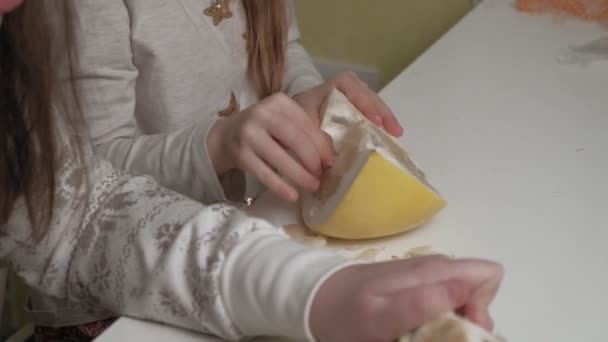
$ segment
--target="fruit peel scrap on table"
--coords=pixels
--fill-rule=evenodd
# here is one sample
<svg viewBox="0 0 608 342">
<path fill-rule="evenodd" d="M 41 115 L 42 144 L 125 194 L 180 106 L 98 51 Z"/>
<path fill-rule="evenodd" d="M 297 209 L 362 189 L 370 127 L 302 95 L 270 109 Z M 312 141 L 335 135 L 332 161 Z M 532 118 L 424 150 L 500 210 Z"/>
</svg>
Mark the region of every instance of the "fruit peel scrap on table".
<svg viewBox="0 0 608 342">
<path fill-rule="evenodd" d="M 401 338 L 399 342 L 507 342 L 504 338 L 494 335 L 464 318 L 452 313 L 441 316 L 427 323 L 408 335 Z"/>
</svg>

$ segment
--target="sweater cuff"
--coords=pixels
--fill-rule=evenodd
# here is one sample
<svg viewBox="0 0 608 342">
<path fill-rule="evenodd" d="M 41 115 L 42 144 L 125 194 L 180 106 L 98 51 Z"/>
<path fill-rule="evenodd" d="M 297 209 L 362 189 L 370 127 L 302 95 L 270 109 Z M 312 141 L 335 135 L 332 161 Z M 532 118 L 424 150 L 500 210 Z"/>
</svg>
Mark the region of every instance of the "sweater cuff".
<svg viewBox="0 0 608 342">
<path fill-rule="evenodd" d="M 318 76 L 314 74 L 308 75 L 303 75 L 294 80 L 291 84 L 287 86 L 286 92 L 288 96 L 293 97 L 298 94 L 305 91 L 315 87 L 323 83 L 324 81 L 320 75 Z"/>
<path fill-rule="evenodd" d="M 290 240 L 281 234 L 258 231 L 250 234 L 235 247 L 229 255 L 224 265 L 221 282 L 221 297 L 229 314 L 240 333 L 245 337 L 276 336 L 294 338 L 302 340 L 314 341 L 309 322 L 312 303 L 319 288 L 325 280 L 336 272 L 354 263 L 328 250 L 322 249 L 313 249 Z"/>
<path fill-rule="evenodd" d="M 200 124 L 194 134 L 195 143 L 192 144 L 192 152 L 193 168 L 198 178 L 202 185 L 204 196 L 201 201 L 206 204 L 211 204 L 221 202 L 227 202 L 231 204 L 237 203 L 243 200 L 245 192 L 245 176 L 243 172 L 235 170 L 227 173 L 221 177 L 218 177 L 208 151 L 207 144 L 208 136 L 211 129 L 217 121 L 217 118 L 211 117 Z"/>
</svg>

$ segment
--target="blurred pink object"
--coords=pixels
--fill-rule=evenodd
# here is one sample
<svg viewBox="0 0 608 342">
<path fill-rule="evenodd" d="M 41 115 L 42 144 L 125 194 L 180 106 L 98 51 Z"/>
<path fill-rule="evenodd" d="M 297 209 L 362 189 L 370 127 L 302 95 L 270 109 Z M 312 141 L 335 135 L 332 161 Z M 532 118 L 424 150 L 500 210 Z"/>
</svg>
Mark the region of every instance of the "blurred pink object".
<svg viewBox="0 0 608 342">
<path fill-rule="evenodd" d="M 522 11 L 534 13 L 540 13 L 554 11 L 570 14 L 591 21 L 608 21 L 608 0 L 517 0 L 517 8 Z"/>
<path fill-rule="evenodd" d="M 0 0 L 0 15 L 11 11 L 21 4 L 24 0 Z"/>
</svg>

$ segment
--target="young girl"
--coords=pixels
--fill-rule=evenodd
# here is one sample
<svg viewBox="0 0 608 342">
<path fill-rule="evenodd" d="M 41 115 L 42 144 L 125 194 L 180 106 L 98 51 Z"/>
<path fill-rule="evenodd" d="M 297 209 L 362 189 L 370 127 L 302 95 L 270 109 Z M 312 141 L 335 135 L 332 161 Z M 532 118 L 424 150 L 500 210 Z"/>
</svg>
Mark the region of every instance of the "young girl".
<svg viewBox="0 0 608 342">
<path fill-rule="evenodd" d="M 83 97 L 86 118 L 96 152 L 118 167 L 134 174 L 149 174 L 161 184 L 204 203 L 244 199 L 244 183 L 242 170 L 253 176 L 248 180 L 249 196 L 255 197 L 261 191 L 254 184 L 258 180 L 285 200 L 296 201 L 298 194 L 296 190 L 316 191 L 323 165 L 331 164 L 334 154 L 331 142 L 318 127 L 318 110 L 326 96 L 333 87 L 338 87 L 364 114 L 395 135 L 400 135 L 402 130 L 389 108 L 353 74 L 344 74 L 324 83 L 300 42 L 293 1 L 189 0 L 166 1 L 130 0 L 76 0 L 79 14 L 75 27 L 81 39 L 77 50 L 83 66 L 76 71 L 76 84 Z M 293 151 L 293 158 L 285 150 Z"/>
<path fill-rule="evenodd" d="M 13 268 L 32 289 L 32 316 L 39 326 L 63 328 L 53 331 L 52 340 L 87 340 L 99 333 L 76 326 L 124 315 L 157 321 L 233 340 L 251 336 L 273 335 L 320 341 L 392 341 L 441 313 L 456 310 L 487 328 L 491 326 L 487 310 L 501 279 L 501 267 L 491 262 L 430 257 L 371 265 L 355 265 L 328 251 L 296 244 L 267 222 L 251 218 L 227 204 L 206 206 L 160 187 L 149 177 L 132 177 L 92 157 L 91 148 L 81 134 L 82 124 L 76 90 L 60 86 L 59 70 L 67 72 L 78 64 L 70 50 L 73 42 L 69 26 L 72 13 L 68 1 L 27 1 L 18 8 L 19 0 L 0 0 L 0 121 L 0 235 L 0 260 Z M 52 41 L 48 35 L 51 27 L 48 19 L 65 23 L 64 35 Z M 47 338 L 42 328 L 39 340 Z M 47 13 L 61 13 L 50 18 Z"/>
</svg>

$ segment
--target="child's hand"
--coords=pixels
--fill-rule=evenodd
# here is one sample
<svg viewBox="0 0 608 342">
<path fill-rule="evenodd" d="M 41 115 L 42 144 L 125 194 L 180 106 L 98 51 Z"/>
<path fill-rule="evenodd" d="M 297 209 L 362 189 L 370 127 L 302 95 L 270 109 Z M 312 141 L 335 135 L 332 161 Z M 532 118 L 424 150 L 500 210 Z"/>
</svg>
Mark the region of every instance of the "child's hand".
<svg viewBox="0 0 608 342">
<path fill-rule="evenodd" d="M 320 288 L 312 304 L 310 327 L 316 338 L 322 342 L 395 341 L 418 327 L 444 313 L 456 311 L 488 330 L 492 330 L 492 322 L 488 312 L 488 307 L 495 295 L 502 279 L 502 267 L 494 263 L 478 260 L 455 260 L 437 256 L 430 256 L 407 260 L 375 264 L 352 266 L 338 272 L 329 278 Z"/>
<path fill-rule="evenodd" d="M 403 135 L 403 129 L 390 109 L 375 92 L 369 89 L 366 83 L 362 82 L 353 72 L 347 72 L 339 75 L 329 81 L 294 96 L 294 100 L 314 119 L 318 127 L 319 123 L 319 112 L 322 105 L 332 89 L 336 88 L 342 92 L 369 120 L 380 126 L 384 127 L 386 131 L 392 135 L 397 137 Z"/>
<path fill-rule="evenodd" d="M 288 201 L 295 201 L 298 197 L 297 190 L 279 176 L 284 176 L 298 187 L 310 192 L 316 191 L 319 185 L 319 178 L 325 165 L 331 164 L 336 157 L 330 137 L 321 130 L 303 110 L 299 105 L 286 95 L 280 93 L 271 96 L 257 104 L 242 111 L 226 119 L 218 120 L 209 133 L 207 144 L 211 159 L 218 174 L 237 167 L 252 174 L 281 198 Z M 296 159 L 289 155 L 287 151 L 294 151 Z"/>
</svg>

